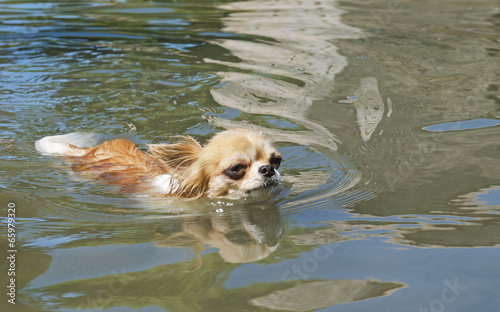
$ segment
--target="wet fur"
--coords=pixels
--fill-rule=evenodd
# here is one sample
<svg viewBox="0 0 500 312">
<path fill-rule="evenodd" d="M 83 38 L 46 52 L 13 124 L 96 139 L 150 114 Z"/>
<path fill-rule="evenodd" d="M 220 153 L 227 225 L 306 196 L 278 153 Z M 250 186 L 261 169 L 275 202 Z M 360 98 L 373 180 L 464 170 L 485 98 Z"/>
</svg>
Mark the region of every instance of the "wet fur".
<svg viewBox="0 0 500 312">
<path fill-rule="evenodd" d="M 182 136 L 180 142 L 173 144 L 148 144 L 148 152 L 141 151 L 134 142 L 123 139 L 115 139 L 90 148 L 81 148 L 68 143 L 58 142 L 58 136 L 45 138 L 36 142 L 37 150 L 50 154 L 52 146 L 57 146 L 57 152 L 52 152 L 66 157 L 67 161 L 71 163 L 71 169 L 76 172 L 93 175 L 95 179 L 119 186 L 126 192 L 147 191 L 151 186 L 151 182 L 156 176 L 166 174 L 179 181 L 177 185 L 164 195 L 173 197 L 196 198 L 206 195 L 213 197 L 225 196 L 230 194 L 231 188 L 236 189 L 241 185 L 224 177 L 224 169 L 237 159 L 245 158 L 258 160 L 263 163 L 268 161 L 264 158 L 279 154 L 262 135 L 253 131 L 240 129 L 234 129 L 219 133 L 204 147 L 191 137 Z M 46 143 L 46 147 L 38 147 Z M 227 189 L 223 183 L 228 183 Z M 267 187 L 264 183 L 262 188 Z"/>
</svg>

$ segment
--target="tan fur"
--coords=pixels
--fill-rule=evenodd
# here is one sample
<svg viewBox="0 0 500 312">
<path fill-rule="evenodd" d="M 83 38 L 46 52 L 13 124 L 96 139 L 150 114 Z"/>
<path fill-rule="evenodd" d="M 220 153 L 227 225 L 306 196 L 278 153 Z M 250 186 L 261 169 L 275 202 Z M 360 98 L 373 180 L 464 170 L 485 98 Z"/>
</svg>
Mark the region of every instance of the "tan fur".
<svg viewBox="0 0 500 312">
<path fill-rule="evenodd" d="M 141 151 L 136 144 L 130 141 L 122 139 L 115 139 L 117 140 L 107 141 L 95 147 L 89 148 L 80 148 L 71 146 L 74 153 L 81 156 L 70 156 L 69 159 L 72 163 L 71 169 L 76 172 L 97 174 L 96 180 L 102 180 L 121 187 L 124 192 L 132 192 L 144 190 L 146 186 L 141 184 L 152 176 L 161 173 L 159 165 L 152 156 Z"/>
<path fill-rule="evenodd" d="M 175 144 L 149 144 L 148 147 L 153 157 L 161 167 L 164 173 L 172 174 L 174 178 L 181 180 L 182 182 L 178 190 L 166 195 L 181 197 L 198 197 L 202 196 L 206 189 L 207 183 L 199 170 L 195 170 L 193 166 L 196 162 L 204 148 L 191 137 L 182 136 L 183 141 Z"/>
<path fill-rule="evenodd" d="M 182 137 L 180 142 L 173 144 L 148 144 L 149 153 L 142 152 L 135 143 L 122 139 L 107 141 L 97 146 L 90 148 L 80 148 L 70 145 L 69 160 L 73 163 L 72 169 L 77 172 L 84 172 L 97 174 L 97 179 L 120 186 L 126 191 L 132 192 L 146 189 L 148 183 L 156 176 L 162 174 L 169 174 L 179 181 L 179 187 L 164 195 L 177 197 L 196 198 L 205 195 L 212 197 L 225 196 L 240 189 L 249 192 L 246 179 L 252 179 L 252 184 L 257 184 L 257 188 L 266 188 L 265 183 L 261 186 L 255 181 L 262 177 L 256 172 L 250 172 L 252 163 L 268 165 L 270 157 L 279 154 L 269 141 L 257 132 L 241 129 L 234 129 L 219 133 L 210 140 L 204 148 L 191 137 Z M 248 167 L 245 177 L 240 180 L 229 179 L 223 173 L 232 166 L 241 163 Z"/>
</svg>

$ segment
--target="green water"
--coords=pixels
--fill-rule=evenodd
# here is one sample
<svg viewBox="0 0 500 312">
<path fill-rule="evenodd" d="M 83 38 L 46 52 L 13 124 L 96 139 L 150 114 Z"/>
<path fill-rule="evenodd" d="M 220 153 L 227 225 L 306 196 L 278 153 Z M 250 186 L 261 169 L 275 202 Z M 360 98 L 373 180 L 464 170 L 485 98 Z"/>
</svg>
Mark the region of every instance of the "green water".
<svg viewBox="0 0 500 312">
<path fill-rule="evenodd" d="M 1 311 L 380 311 L 497 311 L 500 252 L 500 127 L 500 7 L 498 1 L 291 1 L 119 1 L 60 1 L 52 2 L 0 1 L 0 195 L 1 215 L 0 255 Z M 203 199 L 185 202 L 152 199 L 144 196 L 121 194 L 117 189 L 70 174 L 59 159 L 37 154 L 33 143 L 41 137 L 78 131 L 102 133 L 109 138 L 127 137 L 144 147 L 146 143 L 168 141 L 172 135 L 189 135 L 203 143 L 219 130 L 235 127 L 259 127 L 273 137 L 284 159 L 281 170 L 283 181 L 271 198 L 235 201 Z M 15 277 L 15 305 L 9 303 L 10 279 Z"/>
</svg>

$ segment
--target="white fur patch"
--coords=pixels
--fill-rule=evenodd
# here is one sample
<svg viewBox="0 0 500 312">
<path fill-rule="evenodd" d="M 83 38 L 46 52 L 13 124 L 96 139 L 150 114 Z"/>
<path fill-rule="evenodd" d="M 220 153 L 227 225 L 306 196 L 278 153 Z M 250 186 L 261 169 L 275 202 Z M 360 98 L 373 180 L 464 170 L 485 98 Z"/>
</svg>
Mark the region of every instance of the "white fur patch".
<svg viewBox="0 0 500 312">
<path fill-rule="evenodd" d="M 152 182 L 152 186 L 154 191 L 163 193 L 164 194 L 168 194 L 172 192 L 175 192 L 179 187 L 179 181 L 176 179 L 172 178 L 172 176 L 168 174 L 163 174 L 155 177 Z"/>
</svg>

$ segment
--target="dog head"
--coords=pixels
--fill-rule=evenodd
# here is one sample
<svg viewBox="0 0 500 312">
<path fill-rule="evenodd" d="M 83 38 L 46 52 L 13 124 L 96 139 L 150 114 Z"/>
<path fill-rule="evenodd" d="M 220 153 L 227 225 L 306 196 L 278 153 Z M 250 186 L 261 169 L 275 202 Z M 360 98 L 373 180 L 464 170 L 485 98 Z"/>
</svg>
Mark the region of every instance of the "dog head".
<svg viewBox="0 0 500 312">
<path fill-rule="evenodd" d="M 184 197 L 199 197 L 203 195 L 210 197 L 223 197 L 238 198 L 246 196 L 259 194 L 273 186 L 279 185 L 280 175 L 278 171 L 282 157 L 276 148 L 261 134 L 255 131 L 243 129 L 232 129 L 217 134 L 203 147 L 190 137 L 184 137 L 183 141 L 176 144 L 157 144 L 149 146 L 152 154 L 163 166 L 166 172 L 179 181 L 179 186 L 170 195 Z"/>
</svg>

